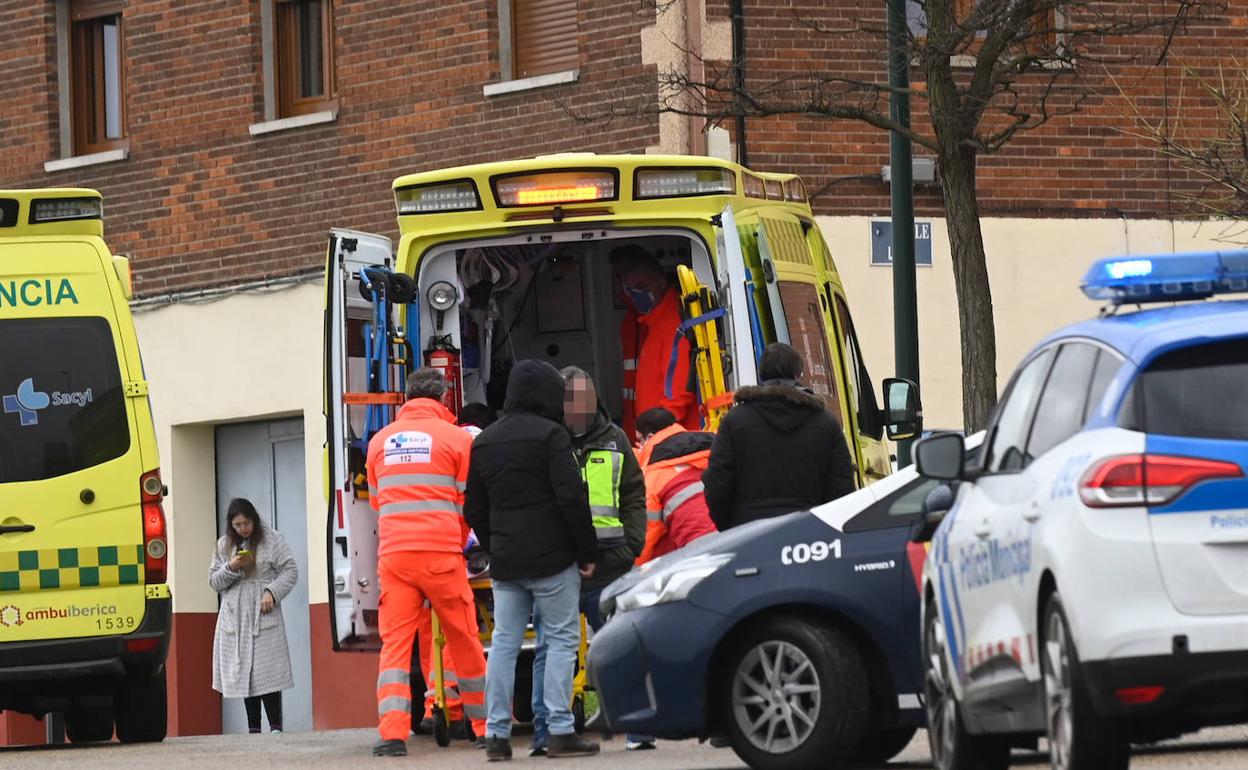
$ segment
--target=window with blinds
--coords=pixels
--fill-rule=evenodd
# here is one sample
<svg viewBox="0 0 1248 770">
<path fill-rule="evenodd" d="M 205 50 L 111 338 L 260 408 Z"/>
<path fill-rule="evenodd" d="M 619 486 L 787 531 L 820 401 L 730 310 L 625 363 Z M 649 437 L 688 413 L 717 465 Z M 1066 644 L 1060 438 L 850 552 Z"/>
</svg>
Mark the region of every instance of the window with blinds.
<svg viewBox="0 0 1248 770">
<path fill-rule="evenodd" d="M 514 55 L 514 67 L 513 78 L 518 79 L 576 69 L 578 64 L 577 0 L 512 0 L 512 39 Z"/>
</svg>

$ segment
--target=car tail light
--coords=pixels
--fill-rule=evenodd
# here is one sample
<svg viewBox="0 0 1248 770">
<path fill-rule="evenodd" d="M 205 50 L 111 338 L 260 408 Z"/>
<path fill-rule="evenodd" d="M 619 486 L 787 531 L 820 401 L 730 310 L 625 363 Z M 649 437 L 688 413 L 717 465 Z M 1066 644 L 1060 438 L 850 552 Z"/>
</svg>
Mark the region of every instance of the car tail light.
<svg viewBox="0 0 1248 770">
<path fill-rule="evenodd" d="M 1136 454 L 1109 458 L 1091 469 L 1082 479 L 1079 490 L 1082 501 L 1090 507 L 1157 506 L 1164 505 L 1176 499 L 1196 484 L 1209 480 L 1244 477 L 1243 470 L 1236 463 L 1195 458 L 1160 455 Z"/>
<path fill-rule="evenodd" d="M 158 469 L 142 475 L 140 482 L 142 501 L 141 505 L 143 521 L 145 565 L 145 583 L 156 584 L 167 582 L 168 562 L 167 529 L 162 502 L 164 495 L 164 489 Z"/>
<path fill-rule="evenodd" d="M 1165 688 L 1161 686 L 1140 686 L 1142 687 L 1123 688 L 1115 690 L 1115 696 L 1123 705 L 1143 705 L 1155 702 L 1164 692 Z"/>
<path fill-rule="evenodd" d="M 132 653 L 147 653 L 152 652 L 158 649 L 161 641 L 159 637 L 153 637 L 149 638 L 131 639 L 125 642 L 126 651 Z"/>
</svg>

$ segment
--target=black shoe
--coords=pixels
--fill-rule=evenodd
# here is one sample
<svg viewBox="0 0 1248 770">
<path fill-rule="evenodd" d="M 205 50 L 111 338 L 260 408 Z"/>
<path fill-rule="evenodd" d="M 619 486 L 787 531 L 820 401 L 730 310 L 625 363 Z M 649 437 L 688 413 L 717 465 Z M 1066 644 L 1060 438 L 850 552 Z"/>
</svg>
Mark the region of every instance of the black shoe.
<svg viewBox="0 0 1248 770">
<path fill-rule="evenodd" d="M 417 724 L 413 724 L 412 734 L 423 735 L 428 735 L 432 733 L 432 719 L 429 717 L 425 717 Z"/>
<path fill-rule="evenodd" d="M 709 745 L 715 748 L 727 748 L 731 747 L 731 742 L 727 737 L 721 736 L 712 736 L 708 741 Z"/>
<path fill-rule="evenodd" d="M 575 733 L 560 735 L 552 734 L 549 739 L 548 750 L 548 755 L 553 758 L 590 756 L 598 754 L 600 749 L 598 744 L 584 739 Z"/>
<path fill-rule="evenodd" d="M 470 728 L 462 718 L 451 722 L 448 729 L 449 737 L 453 740 L 470 740 L 474 737 Z"/>
<path fill-rule="evenodd" d="M 487 737 L 485 746 L 487 755 L 487 761 L 508 761 L 512 759 L 512 750 L 509 738 L 495 737 Z"/>
<path fill-rule="evenodd" d="M 487 749 L 487 738 L 483 736 L 475 737 L 473 744 L 474 748 L 481 750 Z"/>
<path fill-rule="evenodd" d="M 407 755 L 406 745 L 404 741 L 396 739 L 379 741 L 372 749 L 372 755 L 379 757 L 401 757 Z"/>
</svg>

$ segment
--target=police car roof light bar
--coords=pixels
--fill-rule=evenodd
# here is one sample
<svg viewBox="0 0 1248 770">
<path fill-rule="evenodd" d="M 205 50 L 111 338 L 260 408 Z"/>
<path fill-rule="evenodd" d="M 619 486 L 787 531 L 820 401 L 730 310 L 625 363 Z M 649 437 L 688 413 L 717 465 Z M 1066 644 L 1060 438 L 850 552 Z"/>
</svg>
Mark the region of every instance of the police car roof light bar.
<svg viewBox="0 0 1248 770">
<path fill-rule="evenodd" d="M 1081 288 L 1089 299 L 1107 301 L 1114 305 L 1204 299 L 1215 295 L 1248 292 L 1248 250 L 1236 250 L 1103 258 L 1095 262 L 1084 277 Z"/>
</svg>

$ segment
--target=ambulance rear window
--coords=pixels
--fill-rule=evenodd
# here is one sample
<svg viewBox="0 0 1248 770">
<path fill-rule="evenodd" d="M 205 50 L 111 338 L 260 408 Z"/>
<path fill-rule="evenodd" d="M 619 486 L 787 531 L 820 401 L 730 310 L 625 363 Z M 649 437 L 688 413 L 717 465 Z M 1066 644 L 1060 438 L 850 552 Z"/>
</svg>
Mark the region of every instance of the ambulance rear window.
<svg viewBox="0 0 1248 770">
<path fill-rule="evenodd" d="M 129 450 L 130 436 L 121 375 L 111 329 L 106 318 L 83 318 L 0 319 L 0 448 L 0 483 L 41 480 L 75 472 L 118 458 Z"/>
</svg>

